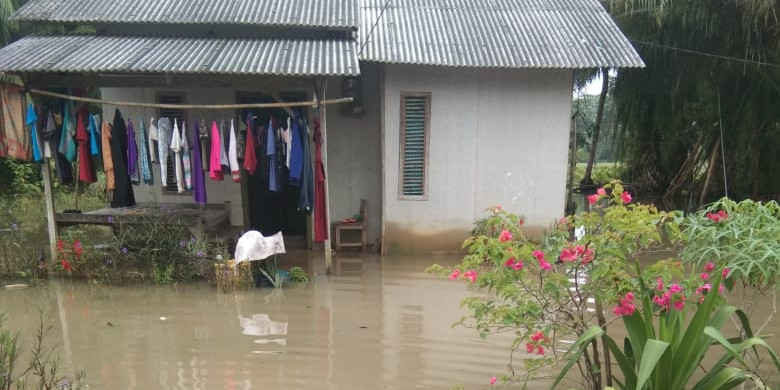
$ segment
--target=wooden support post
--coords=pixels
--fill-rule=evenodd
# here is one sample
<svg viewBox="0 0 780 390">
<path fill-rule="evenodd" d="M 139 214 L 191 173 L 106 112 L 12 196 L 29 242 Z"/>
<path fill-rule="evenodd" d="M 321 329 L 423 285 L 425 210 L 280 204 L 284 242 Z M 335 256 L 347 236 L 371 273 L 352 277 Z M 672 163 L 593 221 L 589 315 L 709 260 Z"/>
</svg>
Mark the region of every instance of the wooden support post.
<svg viewBox="0 0 780 390">
<path fill-rule="evenodd" d="M 55 263 L 57 234 L 54 213 L 54 202 L 50 169 L 50 160 L 45 158 L 42 167 L 42 172 L 44 187 L 44 193 L 46 208 L 47 225 L 48 229 L 49 243 L 51 262 Z"/>
<path fill-rule="evenodd" d="M 326 274 L 331 274 L 332 270 L 332 255 L 330 235 L 331 217 L 329 198 L 328 174 L 327 165 L 327 134 L 326 107 L 322 106 L 320 110 L 321 134 L 322 138 L 322 161 L 325 172 L 324 187 L 326 211 L 326 226 L 328 230 L 328 237 L 324 241 L 324 250 Z M 325 87 L 323 87 L 323 97 L 325 92 Z"/>
</svg>

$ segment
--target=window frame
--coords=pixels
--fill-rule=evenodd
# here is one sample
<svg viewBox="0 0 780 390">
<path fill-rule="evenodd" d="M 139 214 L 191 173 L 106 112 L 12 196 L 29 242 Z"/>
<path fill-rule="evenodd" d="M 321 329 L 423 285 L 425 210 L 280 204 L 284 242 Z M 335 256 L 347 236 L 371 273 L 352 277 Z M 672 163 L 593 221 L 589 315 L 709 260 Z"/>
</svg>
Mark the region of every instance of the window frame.
<svg viewBox="0 0 780 390">
<path fill-rule="evenodd" d="M 430 129 L 432 96 L 432 92 L 421 92 L 403 91 L 400 93 L 399 122 L 399 153 L 398 196 L 398 200 L 424 201 L 428 201 L 429 152 L 430 138 Z M 405 154 L 405 141 L 406 133 L 405 129 L 406 117 L 406 99 L 411 97 L 414 98 L 423 98 L 425 102 L 424 135 L 423 170 L 422 195 L 410 195 L 404 194 L 404 176 Z"/>
<path fill-rule="evenodd" d="M 187 104 L 186 93 L 182 91 L 155 91 L 155 102 L 158 104 L 164 104 L 159 100 L 164 97 L 181 97 L 181 102 L 175 104 Z M 161 183 L 161 191 L 162 195 L 171 196 L 192 196 L 193 192 L 192 190 L 184 190 L 183 192 L 179 193 L 176 185 L 170 186 L 166 183 Z M 157 120 L 163 117 L 162 114 L 162 108 L 157 108 Z M 182 110 L 182 121 L 186 120 L 186 110 Z M 174 182 L 175 184 L 175 165 L 173 168 Z M 172 156 L 174 152 L 170 152 L 168 156 Z"/>
</svg>

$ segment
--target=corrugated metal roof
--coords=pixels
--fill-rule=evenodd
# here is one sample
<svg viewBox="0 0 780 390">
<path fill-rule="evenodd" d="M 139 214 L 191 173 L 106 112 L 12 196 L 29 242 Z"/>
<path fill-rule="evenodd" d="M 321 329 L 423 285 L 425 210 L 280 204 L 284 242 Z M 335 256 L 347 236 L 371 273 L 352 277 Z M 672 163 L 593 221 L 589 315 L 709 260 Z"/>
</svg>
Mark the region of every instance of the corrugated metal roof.
<svg viewBox="0 0 780 390">
<path fill-rule="evenodd" d="M 314 75 L 359 75 L 359 67 L 356 43 L 351 40 L 258 39 L 236 39 L 71 35 L 59 36 L 29 36 L 0 49 L 0 70 L 8 72 L 74 72 L 155 73 L 309 76 Z"/>
<path fill-rule="evenodd" d="M 30 0 L 12 16 L 16 21 L 59 23 L 148 23 L 171 24 L 214 24 L 278 26 L 323 27 L 342 29 L 357 29 L 358 23 L 357 0 L 131 0 Z"/>
<path fill-rule="evenodd" d="M 614 22 L 597 0 L 360 0 L 361 25 L 359 31 L 362 48 L 360 58 L 365 61 L 469 67 L 526 68 L 644 67 L 644 63 Z"/>
</svg>

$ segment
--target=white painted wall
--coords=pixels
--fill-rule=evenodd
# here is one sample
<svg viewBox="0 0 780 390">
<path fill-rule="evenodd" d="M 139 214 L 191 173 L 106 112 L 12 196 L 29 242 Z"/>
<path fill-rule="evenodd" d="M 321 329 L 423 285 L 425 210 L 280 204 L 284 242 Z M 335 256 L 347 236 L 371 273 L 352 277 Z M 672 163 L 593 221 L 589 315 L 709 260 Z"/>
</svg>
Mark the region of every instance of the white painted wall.
<svg viewBox="0 0 780 390">
<path fill-rule="evenodd" d="M 185 94 L 186 103 L 193 104 L 214 104 L 229 103 L 235 101 L 235 90 L 226 88 L 158 89 L 146 88 L 101 88 L 103 100 L 141 102 L 156 102 L 156 95 L 157 91 L 181 92 Z M 228 177 L 223 181 L 219 182 L 209 179 L 206 171 L 206 184 L 207 200 L 209 204 L 222 204 L 226 201 L 231 201 L 230 221 L 233 226 L 243 225 L 243 220 L 240 183 L 235 183 Z M 179 203 L 194 203 L 192 194 L 164 194 L 160 178 L 160 164 L 153 164 L 154 185 L 141 184 L 133 187 L 136 202 Z M 189 110 L 185 113 L 188 128 L 191 128 L 193 121 L 197 118 L 205 117 L 208 121 L 229 118 L 235 114 L 234 110 L 211 110 L 207 111 Z M 154 108 L 130 108 L 124 107 L 119 109 L 126 120 L 131 117 L 137 132 L 139 117 L 143 117 L 146 122 L 147 132 L 150 116 L 158 117 L 158 110 Z M 112 122 L 116 106 L 104 105 L 103 109 L 105 120 Z"/>
<path fill-rule="evenodd" d="M 329 183 L 329 193 L 331 220 L 335 222 L 358 213 L 361 199 L 366 199 L 368 203 L 368 239 L 371 244 L 380 236 L 381 218 L 381 169 L 380 96 L 379 92 L 380 82 L 380 66 L 373 64 L 361 64 L 364 115 L 358 116 L 345 116 L 340 113 L 338 107 L 333 106 L 327 110 L 328 164 L 327 175 Z M 327 98 L 342 98 L 341 81 L 328 83 Z"/>
<path fill-rule="evenodd" d="M 384 200 L 385 244 L 392 250 L 457 248 L 475 219 L 481 217 L 485 208 L 498 204 L 509 210 L 526 215 L 528 228 L 538 230 L 563 215 L 566 177 L 571 91 L 571 70 L 482 70 L 418 66 L 386 65 L 384 81 L 384 153 L 385 161 Z M 432 92 L 427 200 L 398 200 L 400 96 L 402 92 Z"/>
</svg>

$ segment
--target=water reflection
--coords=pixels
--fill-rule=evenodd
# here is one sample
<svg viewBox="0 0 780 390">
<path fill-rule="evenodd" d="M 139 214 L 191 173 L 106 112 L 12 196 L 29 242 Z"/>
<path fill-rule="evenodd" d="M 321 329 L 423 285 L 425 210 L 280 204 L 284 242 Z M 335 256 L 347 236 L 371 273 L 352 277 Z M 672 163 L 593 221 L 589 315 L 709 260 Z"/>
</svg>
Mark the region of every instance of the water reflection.
<svg viewBox="0 0 780 390">
<path fill-rule="evenodd" d="M 26 344 L 31 341 L 38 315 L 28 308 L 41 306 L 49 314 L 55 329 L 52 335 L 61 347 L 66 339 L 72 352 L 67 366 L 85 370 L 90 387 L 104 389 L 234 389 L 267 388 L 302 389 L 430 388 L 447 389 L 459 384 L 471 389 L 486 387 L 488 378 L 502 372 L 508 357 L 508 337 L 480 341 L 471 330 L 450 327 L 462 314 L 457 302 L 470 292 L 461 284 L 435 278 L 422 272 L 435 259 L 335 256 L 332 276 L 323 276 L 321 260 L 300 256 L 297 264 L 316 274 L 308 285 L 280 290 L 254 289 L 225 295 L 206 285 L 108 287 L 65 281 L 23 290 L 0 292 L 0 310 L 9 315 L 8 327 L 21 330 Z M 457 257 L 435 261 L 455 261 Z"/>
</svg>

